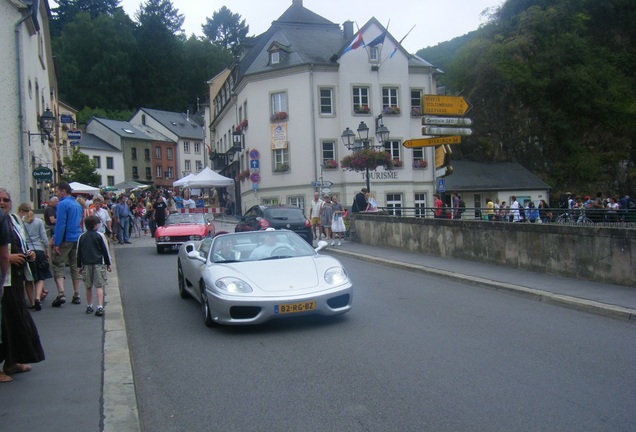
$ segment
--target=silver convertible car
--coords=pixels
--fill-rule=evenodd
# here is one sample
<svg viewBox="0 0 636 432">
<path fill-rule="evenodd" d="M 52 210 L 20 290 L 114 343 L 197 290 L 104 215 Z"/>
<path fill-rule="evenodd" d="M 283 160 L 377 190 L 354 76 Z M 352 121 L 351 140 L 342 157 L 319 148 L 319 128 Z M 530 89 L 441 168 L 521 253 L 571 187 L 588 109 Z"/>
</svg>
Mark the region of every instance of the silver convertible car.
<svg viewBox="0 0 636 432">
<path fill-rule="evenodd" d="M 219 324 L 235 325 L 258 324 L 274 318 L 310 314 L 335 315 L 347 312 L 351 309 L 353 293 L 352 284 L 346 271 L 337 259 L 317 253 L 328 244 L 322 240 L 315 250 L 298 235 L 291 231 L 267 229 L 269 230 L 226 234 L 198 241 L 187 242 L 179 250 L 177 263 L 179 293 L 183 299 L 192 297 L 200 302 L 204 323 L 208 326 Z"/>
</svg>

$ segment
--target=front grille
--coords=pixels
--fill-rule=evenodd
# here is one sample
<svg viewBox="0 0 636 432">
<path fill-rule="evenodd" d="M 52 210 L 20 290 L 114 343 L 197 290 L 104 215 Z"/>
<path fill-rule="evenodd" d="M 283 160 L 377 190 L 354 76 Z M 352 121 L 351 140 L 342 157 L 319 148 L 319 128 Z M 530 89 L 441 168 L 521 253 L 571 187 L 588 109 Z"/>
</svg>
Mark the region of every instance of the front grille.
<svg viewBox="0 0 636 432">
<path fill-rule="evenodd" d="M 255 317 L 261 312 L 261 307 L 255 306 L 234 306 L 230 308 L 230 315 L 232 319 L 250 319 Z"/>
<path fill-rule="evenodd" d="M 345 307 L 349 304 L 350 300 L 350 295 L 348 294 L 345 294 L 331 298 L 327 301 L 327 303 L 331 308 L 336 309 L 340 308 Z"/>
</svg>

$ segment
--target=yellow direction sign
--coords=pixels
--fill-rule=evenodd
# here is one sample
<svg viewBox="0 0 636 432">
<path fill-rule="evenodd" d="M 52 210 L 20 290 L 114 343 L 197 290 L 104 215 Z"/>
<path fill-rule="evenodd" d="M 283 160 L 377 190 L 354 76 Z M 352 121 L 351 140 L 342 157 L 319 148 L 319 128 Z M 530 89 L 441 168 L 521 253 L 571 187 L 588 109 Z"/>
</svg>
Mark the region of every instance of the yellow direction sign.
<svg viewBox="0 0 636 432">
<path fill-rule="evenodd" d="M 451 148 L 447 145 L 444 145 L 436 147 L 435 152 L 435 168 L 438 169 L 450 165 L 450 157 L 452 152 Z"/>
<path fill-rule="evenodd" d="M 460 115 L 464 115 L 471 107 L 469 103 L 461 96 L 422 95 L 421 99 L 421 103 L 424 114 L 447 115 L 451 116 Z"/>
<path fill-rule="evenodd" d="M 403 142 L 403 146 L 407 148 L 417 148 L 422 147 L 435 146 L 447 144 L 461 144 L 461 136 L 443 136 L 445 137 L 427 138 L 408 140 Z"/>
</svg>

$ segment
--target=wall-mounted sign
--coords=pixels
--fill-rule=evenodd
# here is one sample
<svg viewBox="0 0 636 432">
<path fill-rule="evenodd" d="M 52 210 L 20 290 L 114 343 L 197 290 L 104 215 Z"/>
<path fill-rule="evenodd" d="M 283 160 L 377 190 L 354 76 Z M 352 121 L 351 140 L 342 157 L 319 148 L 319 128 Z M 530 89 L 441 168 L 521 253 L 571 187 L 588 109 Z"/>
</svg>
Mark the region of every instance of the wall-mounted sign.
<svg viewBox="0 0 636 432">
<path fill-rule="evenodd" d="M 271 150 L 283 149 L 287 149 L 287 123 L 279 123 L 271 125 Z"/>
<path fill-rule="evenodd" d="M 53 176 L 53 174 L 52 170 L 47 167 L 42 167 L 42 166 L 34 169 L 32 173 L 33 178 L 37 180 L 38 181 L 51 181 Z"/>
<path fill-rule="evenodd" d="M 72 116 L 67 114 L 64 114 L 60 115 L 60 122 L 63 124 L 72 124 L 74 121 Z"/>
</svg>

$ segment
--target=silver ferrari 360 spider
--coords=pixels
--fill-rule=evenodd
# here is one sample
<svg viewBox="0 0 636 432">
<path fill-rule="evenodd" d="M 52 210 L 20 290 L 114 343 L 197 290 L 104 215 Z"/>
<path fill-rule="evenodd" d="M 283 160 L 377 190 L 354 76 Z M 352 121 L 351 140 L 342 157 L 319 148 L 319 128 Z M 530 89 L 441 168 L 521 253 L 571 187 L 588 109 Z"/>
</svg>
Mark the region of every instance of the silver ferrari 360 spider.
<svg viewBox="0 0 636 432">
<path fill-rule="evenodd" d="M 182 298 L 194 298 L 200 302 L 204 323 L 208 326 L 219 324 L 237 325 L 261 323 L 274 318 L 310 314 L 335 315 L 347 312 L 351 309 L 353 293 L 352 284 L 346 271 L 336 258 L 318 252 L 328 244 L 322 240 L 316 250 L 292 231 L 268 229 L 270 230 L 227 234 L 185 243 L 179 250 L 177 263 L 179 292 Z"/>
</svg>

